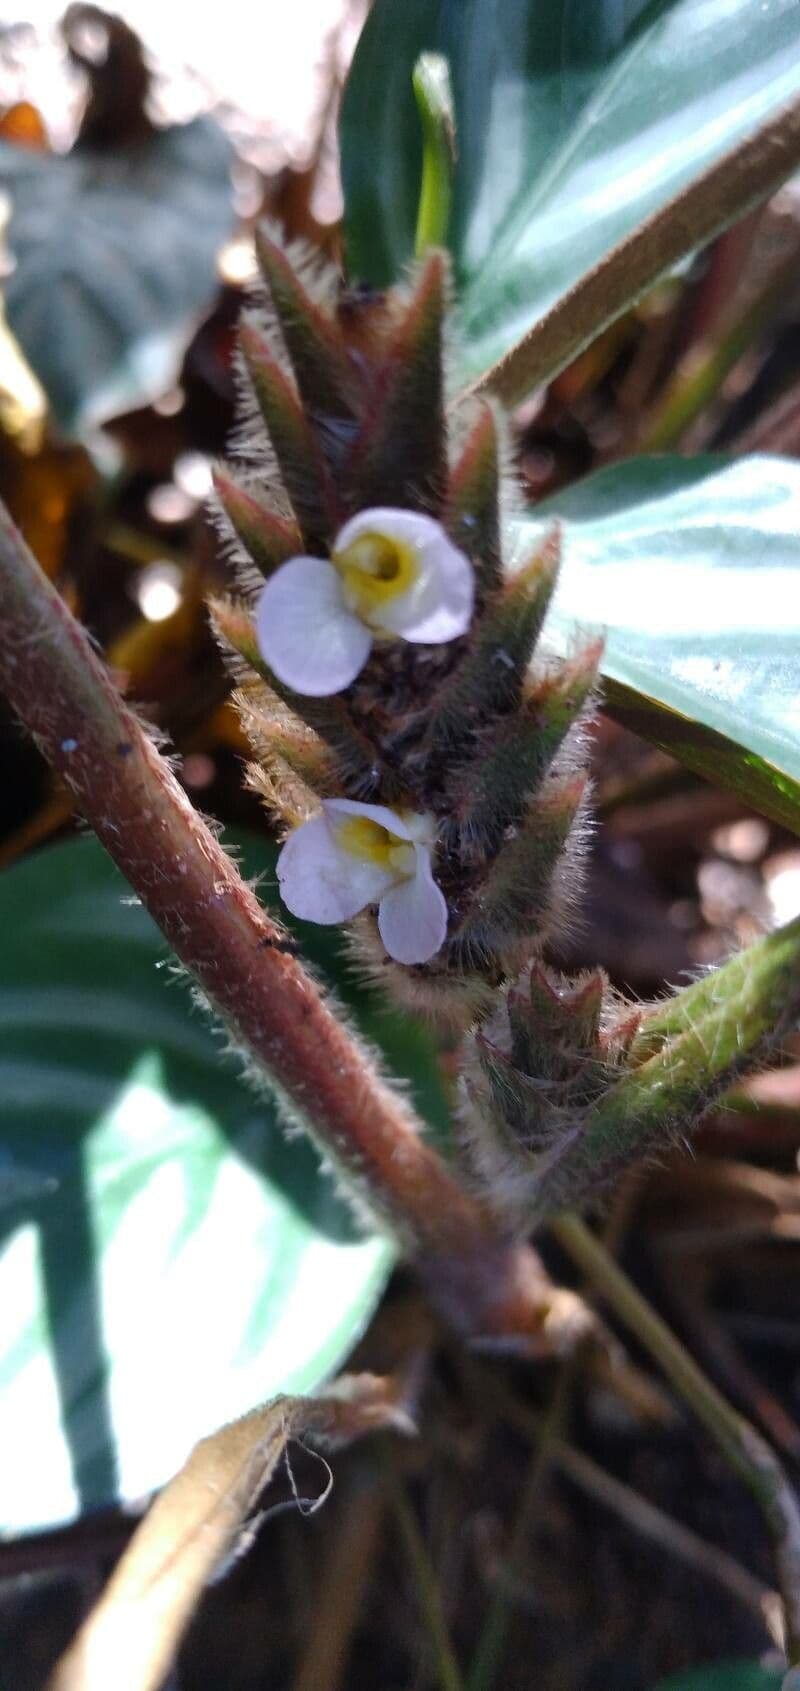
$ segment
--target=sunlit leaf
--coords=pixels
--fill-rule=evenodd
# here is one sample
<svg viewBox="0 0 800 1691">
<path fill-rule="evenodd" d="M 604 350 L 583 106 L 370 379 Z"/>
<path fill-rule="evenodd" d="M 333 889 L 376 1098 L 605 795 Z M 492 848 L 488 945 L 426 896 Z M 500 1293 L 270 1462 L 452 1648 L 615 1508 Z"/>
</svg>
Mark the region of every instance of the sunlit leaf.
<svg viewBox="0 0 800 1691">
<path fill-rule="evenodd" d="M 127 887 L 96 841 L 82 838 L 47 850 L 0 876 L 3 965 L 0 987 L 0 1444 L 5 1453 L 0 1525 L 8 1532 L 42 1528 L 114 1499 L 135 1500 L 174 1473 L 197 1438 L 279 1391 L 310 1391 L 341 1362 L 372 1311 L 393 1256 L 385 1239 L 363 1235 L 305 1140 L 285 1140 L 270 1102 L 247 1089 L 170 965 L 164 942 L 145 911 L 125 899 Z M 396 1016 L 384 1017 L 362 991 L 348 987 L 351 1003 L 370 1037 L 381 1039 L 391 1068 L 408 1079 L 417 1104 L 439 1128 L 447 1112 L 428 1036 Z M 274 870 L 274 848 L 249 841 L 245 869 Z M 316 962 L 343 977 L 334 942 L 326 938 Z"/>
<path fill-rule="evenodd" d="M 800 465 L 789 460 L 767 457 L 737 460 L 664 458 L 640 458 L 603 470 L 552 498 L 515 527 L 522 555 L 556 514 L 564 522 L 564 561 L 560 585 L 546 631 L 552 645 L 564 651 L 576 629 L 606 628 L 607 642 L 603 665 L 608 703 L 632 726 L 708 777 L 734 788 L 747 801 L 795 828 L 800 828 L 800 531 L 796 517 L 800 498 Z"/>
<path fill-rule="evenodd" d="M 436 50 L 449 58 L 455 105 L 458 158 L 449 239 L 456 265 L 461 327 L 460 374 L 476 378 L 521 339 L 561 296 L 629 233 L 800 92 L 800 8 L 791 0 L 601 0 L 581 7 L 564 0 L 430 0 L 376 0 L 358 47 L 343 109 L 342 146 L 348 255 L 355 274 L 379 285 L 393 281 L 413 252 L 422 148 L 411 86 L 412 67 L 421 50 Z"/>
<path fill-rule="evenodd" d="M 100 153 L 78 147 L 65 156 L 41 153 L 0 142 L 0 186 L 11 198 L 11 217 L 6 237 L 14 265 L 4 284 L 8 323 L 48 397 L 54 418 L 62 429 L 73 434 L 153 400 L 173 383 L 188 341 L 215 292 L 217 255 L 234 222 L 230 182 L 231 144 L 209 117 L 157 131 L 139 144 Z"/>
</svg>

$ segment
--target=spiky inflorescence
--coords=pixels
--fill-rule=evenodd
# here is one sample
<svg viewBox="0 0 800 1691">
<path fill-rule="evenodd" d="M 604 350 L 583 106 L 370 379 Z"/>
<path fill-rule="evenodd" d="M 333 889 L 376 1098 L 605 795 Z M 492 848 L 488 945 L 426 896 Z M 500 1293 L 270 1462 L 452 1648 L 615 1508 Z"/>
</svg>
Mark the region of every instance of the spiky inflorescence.
<svg viewBox="0 0 800 1691">
<path fill-rule="evenodd" d="M 402 967 L 386 955 L 373 914 L 361 913 L 349 927 L 354 953 L 399 998 L 465 1031 L 462 1071 L 466 1152 L 471 1170 L 505 1222 L 527 1227 L 563 1206 L 597 1198 L 629 1162 L 690 1132 L 712 1096 L 795 1019 L 800 1002 L 800 923 L 770 938 L 652 1011 L 623 1003 L 600 972 L 571 981 L 552 973 L 541 956 L 547 933 L 576 897 L 586 788 L 582 734 L 601 653 L 597 641 L 560 664 L 533 661 L 560 559 L 557 529 L 535 554 L 510 571 L 504 557 L 501 507 L 508 497 L 502 419 L 485 401 L 468 415 L 448 413 L 442 345 L 449 276 L 445 256 L 432 252 L 405 293 L 344 292 L 327 271 L 304 281 L 282 250 L 263 234 L 256 245 L 266 293 L 240 332 L 244 412 L 237 473 L 217 473 L 220 523 L 238 571 L 241 598 L 215 604 L 214 619 L 240 684 L 239 705 L 256 755 L 248 774 L 276 820 L 291 830 L 314 816 L 322 800 L 349 799 L 434 817 L 433 872 L 447 903 L 447 938 L 429 962 Z M 301 552 L 325 558 L 348 519 L 374 506 L 404 508 L 437 519 L 474 568 L 475 614 L 463 636 L 431 646 L 377 638 L 361 672 L 343 693 L 311 698 L 290 692 L 264 665 L 251 612 L 265 579 Z"/>
<path fill-rule="evenodd" d="M 502 996 L 494 1015 L 466 1041 L 464 1071 L 466 1141 L 474 1171 L 503 1217 L 527 1231 L 562 1208 L 602 1199 L 624 1169 L 645 1156 L 687 1140 L 714 1099 L 796 1025 L 800 1006 L 800 920 L 763 938 L 719 968 L 652 1008 L 636 1007 L 618 1000 L 600 971 L 569 982 L 537 962 Z"/>
<path fill-rule="evenodd" d="M 249 773 L 276 818 L 292 827 L 313 813 L 320 798 L 338 796 L 432 814 L 438 826 L 433 870 L 448 903 L 446 944 L 430 962 L 407 968 L 386 957 L 372 914 L 362 914 L 349 927 L 355 954 L 402 1001 L 465 1028 L 490 1012 L 499 986 L 539 949 L 551 924 L 572 903 L 579 864 L 585 789 L 581 728 L 595 681 L 600 645 L 591 643 L 566 663 L 531 665 L 560 560 L 558 531 L 512 573 L 504 561 L 501 511 L 504 450 L 503 423 L 493 405 L 481 401 L 468 415 L 447 413 L 444 347 L 449 268 L 444 254 L 431 252 L 407 289 L 381 294 L 340 291 L 324 273 L 306 283 L 280 247 L 262 233 L 256 241 L 266 300 L 246 316 L 240 339 L 246 421 L 235 475 L 221 470 L 216 479 L 223 527 L 238 569 L 242 599 L 213 606 L 216 629 L 235 659 L 241 709 L 257 758 Z M 363 671 L 344 693 L 313 699 L 289 692 L 264 665 L 250 611 L 265 578 L 296 552 L 328 557 L 334 537 L 350 516 L 377 505 L 405 508 L 435 517 L 474 566 L 476 585 L 475 617 L 464 637 L 437 646 L 378 640 Z"/>
<path fill-rule="evenodd" d="M 465 1042 L 462 1079 L 464 1140 L 471 1168 L 501 1214 L 527 1228 L 541 1205 L 541 1193 L 548 1191 L 547 1211 L 585 1197 L 583 1145 L 594 1106 L 607 1095 L 624 1072 L 632 1044 L 641 1026 L 642 1011 L 619 1000 L 601 970 L 568 980 L 536 959 L 501 996 L 493 1016 Z M 607 1149 L 602 1169 L 598 1158 L 588 1184 L 594 1197 L 605 1188 L 618 1169 Z"/>
</svg>

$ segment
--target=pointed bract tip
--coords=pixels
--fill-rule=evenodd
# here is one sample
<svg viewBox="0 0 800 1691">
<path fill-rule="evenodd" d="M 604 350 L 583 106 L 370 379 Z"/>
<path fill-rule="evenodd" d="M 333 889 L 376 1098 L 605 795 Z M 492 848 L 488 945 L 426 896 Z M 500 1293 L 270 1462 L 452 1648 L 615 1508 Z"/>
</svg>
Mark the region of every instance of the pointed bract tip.
<svg viewBox="0 0 800 1691">
<path fill-rule="evenodd" d="M 296 524 L 275 514 L 256 494 L 229 475 L 225 469 L 218 466 L 213 469 L 213 484 L 220 503 L 236 535 L 250 558 L 263 575 L 268 576 L 283 563 L 302 550 L 302 538 Z"/>
</svg>

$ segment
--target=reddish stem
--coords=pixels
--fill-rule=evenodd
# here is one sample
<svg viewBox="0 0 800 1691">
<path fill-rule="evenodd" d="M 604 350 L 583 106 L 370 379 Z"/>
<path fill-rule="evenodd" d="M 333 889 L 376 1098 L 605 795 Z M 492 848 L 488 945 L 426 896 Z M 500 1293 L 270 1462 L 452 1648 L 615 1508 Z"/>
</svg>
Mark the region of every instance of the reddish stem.
<svg viewBox="0 0 800 1691">
<path fill-rule="evenodd" d="M 102 661 L 0 506 L 0 687 L 54 769 L 73 791 L 77 804 L 235 1040 L 269 1078 L 315 1138 L 363 1192 L 413 1256 L 449 1317 L 471 1332 L 497 1334 L 548 1348 L 566 1316 L 569 1333 L 582 1325 L 582 1305 L 552 1287 L 535 1253 L 501 1239 L 485 1211 L 458 1183 L 440 1157 L 424 1140 L 410 1106 L 379 1077 L 371 1060 L 331 1009 L 294 954 L 286 931 L 267 915 L 187 796 L 151 738 L 119 695 Z"/>
</svg>

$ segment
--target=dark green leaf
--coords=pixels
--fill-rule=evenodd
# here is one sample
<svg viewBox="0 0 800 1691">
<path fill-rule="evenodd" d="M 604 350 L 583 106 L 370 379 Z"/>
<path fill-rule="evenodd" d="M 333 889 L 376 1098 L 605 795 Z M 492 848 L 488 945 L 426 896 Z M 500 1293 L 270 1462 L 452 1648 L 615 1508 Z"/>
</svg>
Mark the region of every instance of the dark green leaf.
<svg viewBox="0 0 800 1691">
<path fill-rule="evenodd" d="M 800 92 L 800 8 L 791 0 L 637 0 L 597 0 L 579 7 L 566 0 L 376 0 L 356 54 L 342 113 L 342 150 L 348 253 L 353 272 L 380 286 L 393 281 L 413 251 L 421 166 L 421 143 L 411 84 L 413 64 L 421 50 L 441 51 L 450 61 L 456 120 L 457 162 L 450 236 L 459 287 L 462 378 L 477 378 L 514 346 L 565 292 L 636 227 Z"/>
<path fill-rule="evenodd" d="M 668 457 L 636 459 L 597 473 L 538 507 L 535 516 L 517 524 L 520 559 L 554 515 L 564 519 L 564 559 L 560 584 L 544 637 L 564 651 L 577 622 L 583 630 L 605 626 L 608 640 L 602 665 L 610 707 L 632 726 L 702 773 L 735 789 L 746 801 L 800 830 L 800 572 L 800 465 L 770 456 L 736 461 Z"/>
<path fill-rule="evenodd" d="M 677 1674 L 660 1681 L 653 1691 L 781 1691 L 783 1672 L 777 1669 L 768 1669 L 755 1662 L 730 1662 L 701 1667 Z"/>
<path fill-rule="evenodd" d="M 217 256 L 234 223 L 230 183 L 231 146 L 221 130 L 209 117 L 161 130 L 123 151 L 98 153 L 79 148 L 65 156 L 42 154 L 0 143 L 0 186 L 10 197 L 12 210 L 6 239 L 16 264 L 5 282 L 6 310 L 10 327 L 46 391 L 55 421 L 68 433 L 81 432 L 158 397 L 175 380 L 186 345 L 215 292 Z"/>
<path fill-rule="evenodd" d="M 342 1361 L 375 1306 L 393 1256 L 386 1239 L 361 1235 L 307 1142 L 283 1137 L 271 1102 L 248 1091 L 172 968 L 162 938 L 97 843 L 83 838 L 45 851 L 0 877 L 4 965 L 0 987 L 0 1443 L 5 1453 L 1 1527 L 10 1533 L 50 1526 L 113 1499 L 135 1500 L 170 1476 L 199 1436 L 277 1392 L 311 1390 Z M 364 1031 L 382 1045 L 391 1068 L 410 1081 L 415 1101 L 440 1130 L 447 1112 L 428 1035 L 397 1016 L 384 1017 L 365 993 L 351 984 L 347 993 Z M 304 928 L 316 964 L 343 985 L 341 958 L 333 936 Z M 274 887 L 274 847 L 253 837 L 246 843 L 245 869 L 267 871 L 263 897 Z"/>
</svg>

